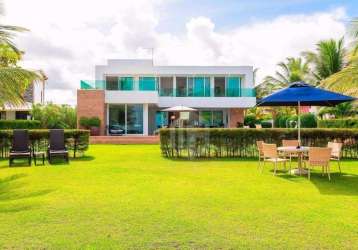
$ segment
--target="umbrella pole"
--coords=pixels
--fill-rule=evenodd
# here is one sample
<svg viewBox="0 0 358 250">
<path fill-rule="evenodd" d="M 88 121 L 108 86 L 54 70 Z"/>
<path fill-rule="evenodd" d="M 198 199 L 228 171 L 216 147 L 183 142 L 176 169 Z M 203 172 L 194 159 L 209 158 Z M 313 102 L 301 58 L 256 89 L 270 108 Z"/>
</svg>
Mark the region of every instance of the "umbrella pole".
<svg viewBox="0 0 358 250">
<path fill-rule="evenodd" d="M 300 112 L 300 101 L 298 101 L 298 137 L 299 145 L 301 145 L 301 136 L 300 129 L 301 125 Z"/>
</svg>

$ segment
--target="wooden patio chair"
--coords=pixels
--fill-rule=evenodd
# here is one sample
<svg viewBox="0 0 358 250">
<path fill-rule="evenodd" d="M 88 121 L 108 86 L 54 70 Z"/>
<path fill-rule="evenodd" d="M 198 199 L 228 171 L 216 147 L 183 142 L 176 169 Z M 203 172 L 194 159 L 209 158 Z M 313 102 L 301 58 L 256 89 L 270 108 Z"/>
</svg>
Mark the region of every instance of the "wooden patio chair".
<svg viewBox="0 0 358 250">
<path fill-rule="evenodd" d="M 266 161 L 271 162 L 274 164 L 274 175 L 276 175 L 277 167 L 278 163 L 283 163 L 284 165 L 285 170 L 286 168 L 286 163 L 287 159 L 279 157 L 276 144 L 269 144 L 263 143 L 262 145 L 264 158 L 262 168 L 262 172 Z"/>
<path fill-rule="evenodd" d="M 327 148 L 331 148 L 331 160 L 337 161 L 340 173 L 341 173 L 341 165 L 340 163 L 342 152 L 343 143 L 333 142 L 328 142 Z"/>
<path fill-rule="evenodd" d="M 64 129 L 51 129 L 50 132 L 50 138 L 48 152 L 48 159 L 51 164 L 54 157 L 62 157 L 67 161 L 65 162 L 69 162 L 69 156 L 68 151 L 65 145 Z"/>
<path fill-rule="evenodd" d="M 12 166 L 14 159 L 25 158 L 29 159 L 28 160 L 28 165 L 31 166 L 31 150 L 30 148 L 28 131 L 26 130 L 17 130 L 17 129 L 13 131 L 12 145 L 10 149 L 9 158 L 9 166 Z"/>
<path fill-rule="evenodd" d="M 330 175 L 330 169 L 329 164 L 331 156 L 331 148 L 319 147 L 310 147 L 308 154 L 308 160 L 303 163 L 305 163 L 305 167 L 307 166 L 306 164 L 308 164 L 308 179 L 310 179 L 310 173 L 311 167 L 313 170 L 313 167 L 317 166 L 321 166 L 322 168 L 322 174 L 323 176 L 325 172 L 326 173 L 328 174 L 328 179 L 331 180 Z"/>
</svg>

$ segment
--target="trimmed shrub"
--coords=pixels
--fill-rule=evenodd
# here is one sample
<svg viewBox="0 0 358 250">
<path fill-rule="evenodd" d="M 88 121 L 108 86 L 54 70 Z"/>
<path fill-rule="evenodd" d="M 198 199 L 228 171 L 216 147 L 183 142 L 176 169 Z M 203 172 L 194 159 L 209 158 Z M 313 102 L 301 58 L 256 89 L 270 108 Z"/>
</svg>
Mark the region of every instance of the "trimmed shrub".
<svg viewBox="0 0 358 250">
<path fill-rule="evenodd" d="M 247 126 L 252 127 L 250 128 L 255 128 L 255 124 L 257 123 L 257 120 L 255 115 L 247 115 L 246 117 L 245 115 L 244 121 L 244 125 Z"/>
<path fill-rule="evenodd" d="M 79 122 L 81 126 L 88 129 L 92 127 L 98 127 L 96 128 L 100 127 L 101 121 L 98 117 L 81 117 Z"/>
<path fill-rule="evenodd" d="M 269 121 L 262 121 L 261 124 L 262 128 L 272 128 L 272 123 Z"/>
<path fill-rule="evenodd" d="M 83 152 L 87 150 L 89 145 L 89 130 L 72 129 L 64 130 L 66 145 L 68 149 L 73 151 L 73 156 L 76 157 L 78 152 Z M 33 130 L 29 130 L 29 137 L 33 148 L 38 151 L 46 151 L 48 147 L 49 130 L 45 129 L 35 129 Z M 4 146 L 5 151 L 8 151 L 11 144 L 12 137 L 13 133 L 13 130 L 0 130 L 0 140 Z"/>
<path fill-rule="evenodd" d="M 218 129 L 214 128 L 204 129 L 186 129 L 160 129 L 160 141 L 162 154 L 167 157 L 186 157 L 190 158 L 197 157 L 257 157 L 256 140 L 263 140 L 266 142 L 281 145 L 282 139 L 297 139 L 297 129 L 242 129 L 238 128 L 234 129 Z M 301 129 L 301 137 L 302 145 L 313 146 L 326 146 L 328 141 L 338 141 L 343 142 L 343 157 L 358 159 L 358 129 Z"/>
<path fill-rule="evenodd" d="M 35 120 L 0 120 L 0 129 L 37 129 L 41 127 L 41 125 L 39 121 Z"/>
<path fill-rule="evenodd" d="M 358 128 L 358 119 L 332 119 L 328 120 L 318 120 L 318 127 L 321 128 Z"/>
<path fill-rule="evenodd" d="M 317 126 L 317 120 L 315 115 L 311 113 L 305 113 L 307 114 L 302 114 L 301 117 L 301 127 L 304 128 L 316 128 Z"/>
</svg>

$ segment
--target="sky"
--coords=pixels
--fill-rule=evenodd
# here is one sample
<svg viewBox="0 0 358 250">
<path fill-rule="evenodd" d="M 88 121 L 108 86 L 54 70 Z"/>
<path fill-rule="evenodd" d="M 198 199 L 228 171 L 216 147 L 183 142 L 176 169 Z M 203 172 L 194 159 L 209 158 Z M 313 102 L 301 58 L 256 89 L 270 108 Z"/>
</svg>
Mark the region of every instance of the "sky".
<svg viewBox="0 0 358 250">
<path fill-rule="evenodd" d="M 19 35 L 16 39 L 16 43 L 25 53 L 21 66 L 31 69 L 42 69 L 48 77 L 46 92 L 46 102 L 76 105 L 76 90 L 80 84 L 80 80 L 94 80 L 94 68 L 96 64 L 105 64 L 107 59 L 151 58 L 150 48 L 154 48 L 154 63 L 158 65 L 250 65 L 258 69 L 258 83 L 264 76 L 275 73 L 277 63 L 290 56 L 299 56 L 302 51 L 313 50 L 318 41 L 325 39 L 347 37 L 349 22 L 354 17 L 358 17 L 358 1 L 348 0 L 339 1 L 325 0 L 203 0 L 87 0 L 34 0 L 30 1 L 18 0 L 4 0 L 5 15 L 1 19 L 1 23 L 27 27 L 30 31 Z"/>
</svg>

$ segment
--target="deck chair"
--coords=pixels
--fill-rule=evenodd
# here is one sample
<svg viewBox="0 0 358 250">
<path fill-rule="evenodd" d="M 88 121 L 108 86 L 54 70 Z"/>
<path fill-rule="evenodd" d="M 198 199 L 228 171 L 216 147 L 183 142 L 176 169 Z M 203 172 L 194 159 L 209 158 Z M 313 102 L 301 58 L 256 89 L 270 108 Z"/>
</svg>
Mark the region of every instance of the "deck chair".
<svg viewBox="0 0 358 250">
<path fill-rule="evenodd" d="M 28 160 L 28 165 L 31 166 L 31 150 L 29 144 L 29 138 L 28 131 L 26 130 L 14 130 L 13 132 L 12 145 L 10 149 L 9 158 L 9 166 L 12 166 L 14 159 L 25 158 L 29 159 Z"/>
<path fill-rule="evenodd" d="M 68 163 L 69 161 L 69 156 L 68 151 L 65 145 L 64 129 L 53 129 L 51 130 L 50 131 L 50 139 L 48 151 L 48 159 L 49 163 L 52 163 L 52 159 L 55 157 L 60 157 L 64 158 Z"/>
</svg>

